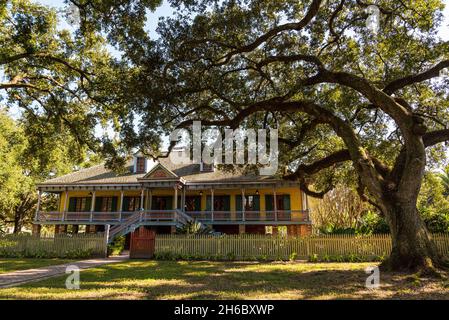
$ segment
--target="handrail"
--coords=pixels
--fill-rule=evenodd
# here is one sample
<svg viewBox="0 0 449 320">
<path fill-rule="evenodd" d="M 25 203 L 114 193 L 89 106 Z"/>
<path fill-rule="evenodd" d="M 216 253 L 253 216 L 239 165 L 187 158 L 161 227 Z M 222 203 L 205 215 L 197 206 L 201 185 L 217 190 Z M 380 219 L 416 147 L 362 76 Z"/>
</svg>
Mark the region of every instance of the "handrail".
<svg viewBox="0 0 449 320">
<path fill-rule="evenodd" d="M 151 221 L 155 220 L 160 221 L 168 220 L 177 221 L 184 223 L 188 221 L 196 220 L 202 222 L 207 222 L 222 221 L 220 222 L 233 221 L 249 222 L 254 221 L 288 221 L 309 222 L 309 210 L 265 210 L 253 211 L 245 210 L 245 215 L 243 219 L 243 211 L 218 211 L 214 210 L 212 216 L 212 211 L 190 211 L 184 212 L 178 208 L 173 210 L 144 210 L 129 212 L 92 212 L 88 211 L 82 212 L 39 211 L 38 217 L 39 221 L 43 222 L 47 221 L 51 222 L 64 221 L 68 223 L 73 222 L 77 222 L 81 223 L 86 222 L 91 223 L 100 222 L 104 223 L 109 222 L 113 225 L 126 223 L 130 217 L 134 217 L 137 213 L 142 216 L 142 221 Z"/>
</svg>

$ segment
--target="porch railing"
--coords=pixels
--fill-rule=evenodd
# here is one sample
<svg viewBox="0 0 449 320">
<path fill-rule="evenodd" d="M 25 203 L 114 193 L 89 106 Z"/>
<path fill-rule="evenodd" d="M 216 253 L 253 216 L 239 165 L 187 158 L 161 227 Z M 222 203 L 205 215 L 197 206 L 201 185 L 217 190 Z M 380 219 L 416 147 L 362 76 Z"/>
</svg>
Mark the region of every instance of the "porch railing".
<svg viewBox="0 0 449 320">
<path fill-rule="evenodd" d="M 39 212 L 37 219 L 38 222 L 59 222 L 88 223 L 121 223 L 125 221 L 137 212 L 141 213 L 141 221 L 146 222 L 175 222 L 179 219 L 185 220 L 190 217 L 198 221 L 206 223 L 219 222 L 254 222 L 258 221 L 277 222 L 309 222 L 309 215 L 307 210 L 288 210 L 266 211 L 188 211 L 184 213 L 178 210 L 142 210 L 144 211 L 123 212 L 60 212 L 56 211 L 50 212 Z"/>
<path fill-rule="evenodd" d="M 143 211 L 123 212 L 60 212 L 56 211 L 50 212 L 40 212 L 37 216 L 37 221 L 42 222 L 67 222 L 88 223 L 92 222 L 105 223 L 121 223 L 131 217 L 134 213 L 139 212 L 141 215 L 141 221 L 176 221 L 176 210 L 145 210 Z"/>
<path fill-rule="evenodd" d="M 276 211 L 203 211 L 189 211 L 185 213 L 198 221 L 205 222 L 240 222 L 263 221 L 274 222 L 278 221 L 307 222 L 309 221 L 309 215 L 307 210 L 280 210 Z"/>
</svg>

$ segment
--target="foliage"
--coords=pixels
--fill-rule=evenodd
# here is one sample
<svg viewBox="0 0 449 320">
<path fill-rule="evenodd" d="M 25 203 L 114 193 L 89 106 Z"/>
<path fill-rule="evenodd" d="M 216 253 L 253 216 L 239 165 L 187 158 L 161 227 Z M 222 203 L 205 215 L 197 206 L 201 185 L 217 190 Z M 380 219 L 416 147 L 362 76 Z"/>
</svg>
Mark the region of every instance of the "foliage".
<svg viewBox="0 0 449 320">
<path fill-rule="evenodd" d="M 445 233 L 449 232 L 449 198 L 446 194 L 445 180 L 441 178 L 441 174 L 432 172 L 428 172 L 425 176 L 418 201 L 418 210 L 420 213 L 429 230 L 434 233 Z"/>
<path fill-rule="evenodd" d="M 108 244 L 108 255 L 120 255 L 124 249 L 125 247 L 126 236 L 119 236 L 115 238 L 112 243 Z"/>
<path fill-rule="evenodd" d="M 313 254 L 309 256 L 308 261 L 316 263 L 317 262 L 348 262 L 352 263 L 361 262 L 381 262 L 385 260 L 387 258 L 384 256 L 364 256 L 355 254 L 343 255 L 323 255 Z"/>
<path fill-rule="evenodd" d="M 322 200 L 318 201 L 311 213 L 311 218 L 315 227 L 321 230 L 334 230 L 355 229 L 359 227 L 363 215 L 367 213 L 370 207 L 367 203 L 362 201 L 355 191 L 350 188 L 340 184 L 324 196 Z"/>
<path fill-rule="evenodd" d="M 187 221 L 186 223 L 181 226 L 176 228 L 176 233 L 179 234 L 193 234 L 191 235 L 200 234 L 211 234 L 213 233 L 213 229 L 209 226 L 196 221 Z"/>
<path fill-rule="evenodd" d="M 50 251 L 44 250 L 39 251 L 33 250 L 14 251 L 4 250 L 0 248 L 0 257 L 7 258 L 26 258 L 47 259 L 51 258 L 74 259 L 83 259 L 92 257 L 92 249 L 84 249 L 86 250 L 81 249 L 71 250 L 63 252 Z"/>
<path fill-rule="evenodd" d="M 0 164 L 0 227 L 9 224 L 14 224 L 14 232 L 18 233 L 24 225 L 29 224 L 34 215 L 37 202 L 36 184 L 54 176 L 71 172 L 76 165 L 89 165 L 88 161 L 80 162 L 79 158 L 84 159 L 87 155 L 83 152 L 76 157 L 72 157 L 73 151 L 70 146 L 74 139 L 63 133 L 55 134 L 47 138 L 40 134 L 29 134 L 27 127 L 22 121 L 14 120 L 4 110 L 0 108 L 0 156 L 3 160 Z M 46 194 L 42 196 L 41 210 L 51 210 L 56 208 L 57 198 L 55 194 Z"/>
</svg>

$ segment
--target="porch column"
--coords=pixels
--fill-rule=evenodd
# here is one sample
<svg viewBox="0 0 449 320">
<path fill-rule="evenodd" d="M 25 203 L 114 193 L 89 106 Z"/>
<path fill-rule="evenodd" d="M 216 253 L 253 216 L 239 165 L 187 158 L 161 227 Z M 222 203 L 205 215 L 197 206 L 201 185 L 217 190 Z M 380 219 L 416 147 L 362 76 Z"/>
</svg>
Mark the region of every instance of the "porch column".
<svg viewBox="0 0 449 320">
<path fill-rule="evenodd" d="M 275 221 L 279 220 L 278 219 L 277 204 L 276 193 L 276 189 L 277 188 L 273 187 L 273 197 L 274 205 Z"/>
<path fill-rule="evenodd" d="M 151 210 L 152 208 L 152 189 L 149 189 L 149 204 L 148 209 Z"/>
<path fill-rule="evenodd" d="M 122 221 L 123 204 L 124 198 L 124 192 L 125 191 L 121 190 L 120 197 L 120 201 L 119 216 L 119 221 Z"/>
<path fill-rule="evenodd" d="M 39 219 L 39 214 L 41 199 L 41 190 L 38 190 L 38 198 L 36 211 L 35 215 L 35 219 L 33 220 L 38 221 Z"/>
<path fill-rule="evenodd" d="M 212 187 L 211 192 L 211 221 L 214 221 L 214 190 Z"/>
<path fill-rule="evenodd" d="M 144 202 L 143 204 L 144 200 L 144 192 L 145 192 L 143 188 L 141 191 L 140 206 L 141 208 L 139 209 L 144 210 Z"/>
<path fill-rule="evenodd" d="M 94 221 L 93 220 L 93 214 L 95 209 L 96 193 L 95 188 L 92 192 L 91 208 L 90 213 L 90 222 Z"/>
<path fill-rule="evenodd" d="M 149 210 L 150 208 L 148 204 L 149 204 L 149 198 L 150 190 L 148 189 L 146 189 L 145 194 L 145 202 L 144 206 L 145 210 Z"/>
<path fill-rule="evenodd" d="M 241 200 L 242 206 L 242 221 L 245 221 L 245 211 L 246 201 L 245 194 L 245 190 L 243 187 L 241 190 L 242 202 Z"/>
<path fill-rule="evenodd" d="M 64 209 L 62 217 L 62 221 L 66 220 L 65 219 L 65 216 L 67 212 L 68 208 L 68 191 L 66 188 L 65 194 Z"/>
<path fill-rule="evenodd" d="M 175 211 L 177 209 L 178 201 L 178 188 L 176 184 L 174 187 L 174 194 L 173 205 Z"/>
<path fill-rule="evenodd" d="M 184 213 L 185 211 L 185 206 L 186 190 L 186 186 L 184 186 L 182 190 L 182 207 L 181 209 Z"/>
</svg>

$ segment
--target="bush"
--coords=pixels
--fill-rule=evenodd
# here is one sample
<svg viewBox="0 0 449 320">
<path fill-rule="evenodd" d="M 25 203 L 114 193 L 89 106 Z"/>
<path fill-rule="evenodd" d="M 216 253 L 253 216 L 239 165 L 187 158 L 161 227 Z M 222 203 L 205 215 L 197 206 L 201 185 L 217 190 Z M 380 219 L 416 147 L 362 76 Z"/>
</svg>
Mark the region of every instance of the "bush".
<svg viewBox="0 0 449 320">
<path fill-rule="evenodd" d="M 122 253 L 124 249 L 125 245 L 126 237 L 124 236 L 119 236 L 114 239 L 112 243 L 108 244 L 108 255 L 118 255 Z"/>
<path fill-rule="evenodd" d="M 380 262 L 385 260 L 385 256 L 364 256 L 356 254 L 338 255 L 325 255 L 321 256 L 317 254 L 313 254 L 309 256 L 308 261 L 316 263 L 317 262 L 348 262 L 352 263 L 359 262 Z"/>
<path fill-rule="evenodd" d="M 421 214 L 426 225 L 429 231 L 433 233 L 445 233 L 449 232 L 449 213 L 444 210 L 438 210 L 440 211 L 432 210 L 422 210 Z"/>
<path fill-rule="evenodd" d="M 9 258 L 32 258 L 41 259 L 52 258 L 75 259 L 83 259 L 90 258 L 93 254 L 92 249 L 85 250 L 78 249 L 74 250 L 69 250 L 61 253 L 61 252 L 38 250 L 34 250 L 32 251 L 28 250 L 18 251 L 14 251 L 0 250 L 0 257 Z"/>
</svg>

